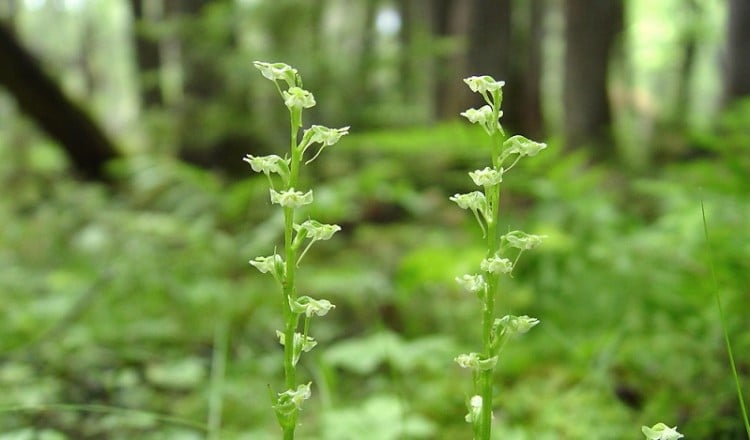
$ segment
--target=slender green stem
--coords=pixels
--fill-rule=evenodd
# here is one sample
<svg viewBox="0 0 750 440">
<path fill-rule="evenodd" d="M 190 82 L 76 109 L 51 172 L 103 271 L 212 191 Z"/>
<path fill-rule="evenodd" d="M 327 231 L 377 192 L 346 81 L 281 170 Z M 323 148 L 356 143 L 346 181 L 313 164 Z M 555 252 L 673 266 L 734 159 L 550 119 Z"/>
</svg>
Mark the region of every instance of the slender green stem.
<svg viewBox="0 0 750 440">
<path fill-rule="evenodd" d="M 713 254 L 709 239 L 707 223 L 703 201 L 701 201 L 701 210 L 708 257 L 710 269 L 714 286 L 714 294 L 718 310 L 723 333 L 734 381 L 746 431 L 750 440 L 750 420 L 748 417 L 748 411 L 744 399 L 740 379 L 736 367 L 732 348 L 728 331 L 726 324 L 726 320 L 719 292 L 719 288 L 714 265 Z"/>
<path fill-rule="evenodd" d="M 493 344 L 493 326 L 495 315 L 495 301 L 498 293 L 499 281 L 499 275 L 491 275 L 488 280 L 487 292 L 484 299 L 482 315 L 483 341 L 485 358 L 489 359 L 494 356 L 492 348 Z M 482 371 L 481 376 L 482 415 L 480 433 L 481 440 L 489 440 L 491 437 L 494 394 L 494 377 L 495 367 Z M 489 204 L 491 215 L 487 222 L 487 258 L 492 257 L 498 253 L 500 243 L 498 226 L 500 215 L 500 190 L 499 184 L 486 189 L 486 198 Z M 499 168 L 499 155 L 504 137 L 500 129 L 495 129 L 492 135 L 492 163 L 495 168 Z M 494 106 L 497 114 L 499 106 Z"/>
<path fill-rule="evenodd" d="M 285 384 L 286 389 L 291 390 L 296 389 L 296 367 L 294 363 L 294 338 L 297 327 L 297 315 L 291 310 L 291 302 L 297 298 L 295 279 L 297 260 L 297 249 L 294 245 L 294 233 L 295 207 L 284 207 L 285 271 L 282 286 L 282 306 L 285 324 L 284 331 L 284 362 Z M 299 127 L 296 121 L 292 110 L 290 129 L 290 152 L 291 156 L 290 173 L 287 189 L 295 188 L 298 181 L 301 155 L 297 150 L 297 139 Z M 282 427 L 284 440 L 293 440 L 297 421 Z"/>
<path fill-rule="evenodd" d="M 285 325 L 284 334 L 285 341 L 284 348 L 284 357 L 285 385 L 287 389 L 291 389 L 295 388 L 296 382 L 296 373 L 293 360 L 294 352 L 294 346 L 293 341 L 296 328 L 296 320 L 290 306 L 290 301 L 294 300 L 296 296 L 295 280 L 296 258 L 296 253 L 292 244 L 293 236 L 294 208 L 284 208 L 285 224 L 285 257 L 286 273 L 283 283 L 283 305 Z"/>
</svg>

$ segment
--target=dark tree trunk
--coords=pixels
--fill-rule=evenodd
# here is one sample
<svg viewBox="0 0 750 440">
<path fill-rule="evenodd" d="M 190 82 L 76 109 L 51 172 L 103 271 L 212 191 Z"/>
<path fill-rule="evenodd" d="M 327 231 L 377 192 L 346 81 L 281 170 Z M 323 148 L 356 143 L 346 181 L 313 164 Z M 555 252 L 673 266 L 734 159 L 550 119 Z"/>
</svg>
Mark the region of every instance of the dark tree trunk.
<svg viewBox="0 0 750 440">
<path fill-rule="evenodd" d="M 526 0 L 522 2 L 515 2 L 511 0 L 475 0 L 469 35 L 468 75 L 478 75 L 487 74 L 506 82 L 504 90 L 503 105 L 504 113 L 502 124 L 510 132 L 520 132 L 533 137 L 540 135 L 542 130 L 541 99 L 540 87 L 541 77 L 541 52 L 544 5 L 542 0 Z M 483 100 L 477 94 L 472 94 L 473 105 L 483 105 Z"/>
<path fill-rule="evenodd" d="M 526 15 L 528 19 L 525 28 L 526 32 L 523 45 L 520 54 L 527 54 L 522 59 L 524 63 L 521 70 L 521 91 L 518 128 L 521 133 L 537 140 L 544 136 L 544 121 L 542 109 L 542 102 L 541 87 L 544 32 L 544 22 L 546 10 L 545 0 L 528 0 Z"/>
<path fill-rule="evenodd" d="M 446 88 L 450 93 L 442 97 L 440 116 L 450 118 L 469 107 L 477 107 L 485 104 L 480 95 L 471 93 L 460 80 L 464 77 L 474 75 L 490 75 L 506 82 L 503 101 L 504 114 L 502 123 L 509 132 L 519 131 L 531 136 L 541 135 L 542 125 L 540 84 L 541 78 L 541 61 L 542 25 L 544 9 L 543 0 L 516 2 L 512 0 L 474 0 L 450 5 L 451 10 L 444 7 L 438 11 L 453 17 L 436 22 L 447 27 L 449 34 L 465 36 L 467 45 L 464 54 L 455 54 L 450 63 L 452 76 L 446 80 L 452 85 Z"/>
<path fill-rule="evenodd" d="M 687 123 L 687 118 L 690 108 L 690 88 L 692 76 L 695 65 L 698 40 L 698 36 L 696 32 L 692 30 L 686 30 L 681 36 L 682 56 L 679 66 L 675 103 L 672 114 L 673 124 L 678 127 L 684 127 Z M 689 2 L 690 8 L 697 8 L 697 4 L 694 0 Z"/>
<path fill-rule="evenodd" d="M 503 94 L 503 106 L 505 114 L 501 122 L 507 127 L 518 127 L 519 112 L 517 110 L 520 93 L 520 85 L 511 64 L 511 26 L 512 0 L 474 0 L 472 3 L 471 20 L 468 33 L 468 64 L 463 76 L 482 75 L 489 75 L 506 83 Z M 464 107 L 478 107 L 485 104 L 481 95 L 466 92 L 469 100 Z"/>
<path fill-rule="evenodd" d="M 727 50 L 725 72 L 725 81 L 724 103 L 727 107 L 734 101 L 741 98 L 750 97 L 750 0 L 730 0 L 728 7 L 728 17 Z"/>
<path fill-rule="evenodd" d="M 146 3 L 154 0 L 130 0 L 131 9 L 134 21 L 133 35 L 136 58 L 139 74 L 139 83 L 141 106 L 145 109 L 161 107 L 163 102 L 159 80 L 159 73 L 161 66 L 161 59 L 159 45 L 159 41 L 149 33 L 149 18 L 146 12 Z"/>
<path fill-rule="evenodd" d="M 376 105 L 378 97 L 372 80 L 375 64 L 377 60 L 375 49 L 376 30 L 375 25 L 376 16 L 379 0 L 365 0 L 363 5 L 364 9 L 364 16 L 359 36 L 359 53 L 356 62 L 356 71 L 355 80 L 357 84 L 355 88 L 357 95 L 349 97 L 348 107 L 356 108 L 363 103 L 367 106 Z M 371 124 L 370 117 L 365 113 L 357 111 L 351 115 L 353 118 L 351 122 L 352 126 L 364 128 Z"/>
<path fill-rule="evenodd" d="M 0 23 L 0 83 L 13 95 L 21 109 L 43 130 L 63 147 L 75 168 L 85 177 L 93 179 L 102 180 L 106 178 L 104 167 L 107 161 L 116 158 L 120 155 L 114 143 L 88 113 L 79 105 L 69 99 L 52 78 L 48 76 L 35 58 L 21 46 L 12 32 Z"/>
<path fill-rule="evenodd" d="M 470 95 L 461 80 L 465 76 L 467 61 L 466 50 L 455 50 L 450 53 L 436 57 L 434 72 L 435 98 L 434 105 L 436 118 L 440 120 L 454 119 L 458 113 L 466 109 L 470 102 Z M 456 0 L 434 0 L 432 11 L 432 32 L 435 38 L 439 40 L 440 44 L 445 44 L 446 40 L 461 41 L 461 38 L 467 35 L 467 30 L 471 17 L 471 2 Z"/>
<path fill-rule="evenodd" d="M 598 159 L 606 159 L 614 157 L 616 151 L 611 132 L 612 119 L 607 90 L 608 69 L 610 58 L 617 39 L 624 26 L 624 8 L 622 0 L 566 0 L 564 10 L 566 23 L 565 36 L 566 45 L 563 100 L 564 106 L 564 137 L 566 147 L 576 147 L 584 145 L 591 147 L 594 157 Z"/>
<path fill-rule="evenodd" d="M 166 0 L 166 11 L 169 20 L 176 22 L 178 31 L 177 38 L 184 80 L 182 99 L 178 104 L 177 112 L 179 116 L 179 157 L 190 163 L 224 172 L 237 174 L 247 171 L 239 159 L 254 148 L 255 141 L 247 128 L 251 117 L 247 104 L 247 90 L 230 81 L 227 65 L 236 52 L 236 44 L 234 28 L 233 2 L 228 0 Z M 224 21 L 218 26 L 217 21 Z"/>
</svg>

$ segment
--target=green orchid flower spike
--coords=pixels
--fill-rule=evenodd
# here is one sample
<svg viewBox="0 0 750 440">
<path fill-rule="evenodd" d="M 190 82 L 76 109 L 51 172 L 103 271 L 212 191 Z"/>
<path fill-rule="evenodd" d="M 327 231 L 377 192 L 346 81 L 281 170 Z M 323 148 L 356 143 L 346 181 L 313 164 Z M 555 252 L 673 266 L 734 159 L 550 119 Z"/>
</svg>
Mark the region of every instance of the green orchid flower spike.
<svg viewBox="0 0 750 440">
<path fill-rule="evenodd" d="M 318 343 L 309 333 L 312 318 L 323 317 L 336 307 L 330 301 L 298 295 L 296 270 L 302 258 L 314 243 L 331 239 L 333 235 L 341 229 L 338 225 L 326 224 L 310 219 L 300 223 L 296 222 L 301 210 L 314 202 L 313 189 L 300 190 L 300 167 L 314 161 L 324 148 L 335 144 L 348 133 L 349 127 L 334 129 L 318 125 L 302 130 L 302 111 L 317 105 L 313 94 L 302 87 L 302 81 L 297 69 L 283 63 L 271 63 L 256 61 L 254 65 L 264 77 L 274 82 L 280 96 L 290 115 L 290 152 L 283 158 L 277 155 L 259 156 L 247 155 L 243 160 L 248 163 L 254 172 L 264 174 L 269 182 L 270 202 L 284 210 L 284 250 L 282 254 L 254 258 L 250 262 L 260 273 L 273 275 L 282 297 L 284 328 L 276 331 L 278 340 L 284 351 L 284 391 L 271 394 L 272 406 L 285 440 L 293 440 L 303 403 L 312 396 L 312 382 L 301 384 L 297 382 L 297 365 L 303 354 L 312 350 Z M 310 146 L 317 143 L 321 145 L 315 155 L 305 162 L 305 156 Z"/>
<path fill-rule="evenodd" d="M 493 379 L 500 352 L 512 336 L 526 333 L 539 323 L 538 319 L 527 316 L 507 315 L 501 318 L 494 318 L 501 277 L 511 276 L 521 254 L 539 245 L 544 237 L 513 230 L 504 235 L 499 234 L 500 206 L 500 186 L 508 173 L 522 158 L 534 156 L 546 148 L 546 144 L 532 141 L 520 136 L 513 136 L 506 139 L 500 120 L 503 114 L 501 107 L 504 83 L 486 75 L 468 77 L 464 81 L 470 89 L 482 96 L 486 104 L 478 108 L 469 109 L 461 113 L 470 123 L 480 125 L 490 138 L 490 151 L 491 165 L 468 173 L 473 183 L 482 189 L 464 194 L 456 194 L 449 198 L 462 209 L 471 211 L 480 227 L 487 245 L 486 256 L 480 263 L 481 273 L 465 275 L 455 278 L 459 285 L 469 292 L 475 293 L 480 303 L 482 329 L 483 351 L 460 355 L 454 359 L 460 367 L 472 370 L 473 392 L 467 403 L 468 413 L 465 420 L 471 424 L 474 440 L 487 440 L 491 438 L 493 401 L 495 385 Z"/>
</svg>

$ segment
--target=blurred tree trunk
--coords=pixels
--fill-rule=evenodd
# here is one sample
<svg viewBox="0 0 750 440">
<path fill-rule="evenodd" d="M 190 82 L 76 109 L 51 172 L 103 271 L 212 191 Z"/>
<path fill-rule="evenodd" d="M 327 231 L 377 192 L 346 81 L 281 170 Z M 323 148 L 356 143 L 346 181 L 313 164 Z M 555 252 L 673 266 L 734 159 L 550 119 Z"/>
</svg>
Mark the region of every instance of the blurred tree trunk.
<svg viewBox="0 0 750 440">
<path fill-rule="evenodd" d="M 624 6 L 622 0 L 566 0 L 564 5 L 566 50 L 565 48 L 563 101 L 564 105 L 564 133 L 565 145 L 569 148 L 584 145 L 590 147 L 595 158 L 600 159 L 613 158 L 616 151 L 611 131 L 612 119 L 607 90 L 609 63 L 617 38 L 624 26 Z"/>
<path fill-rule="evenodd" d="M 433 117 L 432 107 L 433 97 L 434 59 L 434 43 L 431 33 L 433 0 L 399 0 L 398 9 L 402 20 L 402 24 L 399 36 L 400 40 L 399 59 L 399 93 L 401 100 L 405 107 L 411 109 L 413 119 L 409 122 L 428 121 Z"/>
<path fill-rule="evenodd" d="M 679 66 L 674 107 L 672 111 L 670 125 L 676 128 L 681 129 L 687 125 L 687 117 L 690 111 L 691 80 L 695 66 L 698 41 L 700 34 L 700 26 L 702 14 L 701 8 L 698 0 L 687 0 L 684 7 L 687 8 L 687 19 L 681 24 L 681 28 L 679 32 L 679 38 L 682 54 Z"/>
<path fill-rule="evenodd" d="M 519 119 L 518 129 L 521 133 L 539 141 L 544 135 L 544 121 L 542 109 L 542 95 L 541 90 L 544 32 L 544 23 L 546 12 L 546 0 L 530 0 L 524 4 L 527 8 L 524 15 L 529 19 L 525 27 L 524 42 L 519 46 L 527 48 L 519 53 L 527 55 L 521 58 L 523 62 L 521 80 Z"/>
<path fill-rule="evenodd" d="M 469 99 L 469 95 L 466 91 L 466 86 L 461 81 L 465 74 L 467 61 L 465 51 L 457 44 L 448 45 L 452 50 L 436 55 L 434 72 L 435 76 L 434 84 L 435 90 L 435 115 L 438 120 L 453 119 L 460 112 L 466 109 Z M 471 2 L 458 0 L 433 0 L 432 13 L 432 32 L 439 44 L 452 43 L 463 43 L 462 39 L 467 35 L 467 31 L 471 17 Z"/>
<path fill-rule="evenodd" d="M 544 0 L 534 0 L 519 2 L 511 0 L 477 0 L 461 2 L 438 1 L 436 11 L 436 33 L 466 38 L 466 49 L 455 54 L 448 60 L 450 76 L 438 85 L 438 117 L 449 119 L 469 107 L 477 107 L 485 104 L 480 95 L 471 93 L 460 80 L 465 77 L 473 75 L 489 75 L 506 82 L 503 101 L 504 114 L 502 123 L 510 131 L 520 131 L 529 136 L 539 136 L 542 131 L 541 96 L 541 47 L 543 39 L 542 28 L 544 16 Z"/>
<path fill-rule="evenodd" d="M 134 21 L 133 30 L 133 36 L 137 66 L 139 74 L 138 78 L 141 106 L 144 109 L 163 107 L 163 100 L 159 80 L 159 74 L 161 67 L 161 59 L 159 45 L 159 41 L 149 33 L 150 20 L 146 8 L 158 4 L 153 0 L 129 0 Z"/>
<path fill-rule="evenodd" d="M 233 58 L 238 51 L 235 37 L 234 2 L 230 0 L 167 0 L 165 6 L 166 17 L 176 25 L 180 59 L 183 81 L 182 98 L 177 104 L 179 157 L 187 162 L 224 172 L 239 173 L 246 171 L 239 159 L 251 149 L 255 142 L 248 129 L 250 117 L 245 86 L 231 81 Z"/>
<path fill-rule="evenodd" d="M 362 30 L 359 35 L 359 57 L 357 61 L 355 79 L 357 86 L 355 87 L 356 95 L 350 97 L 349 108 L 355 108 L 362 107 L 363 103 L 366 107 L 376 104 L 378 97 L 375 92 L 372 79 L 377 58 L 375 53 L 376 27 L 376 17 L 379 0 L 365 0 L 364 5 L 364 14 Z M 361 127 L 368 127 L 370 116 L 365 112 L 356 111 L 350 115 L 354 117 L 350 125 Z"/>
<path fill-rule="evenodd" d="M 544 0 L 529 0 L 521 2 L 510 0 L 475 0 L 469 37 L 468 75 L 482 75 L 487 74 L 506 82 L 503 100 L 504 115 L 502 121 L 503 125 L 511 132 L 521 132 L 528 136 L 535 137 L 541 135 L 542 129 L 541 98 L 541 65 L 542 33 L 544 14 Z M 480 96 L 472 94 L 472 106 L 478 106 L 484 103 Z"/>
<path fill-rule="evenodd" d="M 468 53 L 466 70 L 462 77 L 477 75 L 490 75 L 496 79 L 506 81 L 506 86 L 503 92 L 503 101 L 504 115 L 502 119 L 503 125 L 509 127 L 518 127 L 519 113 L 514 110 L 518 107 L 519 89 L 517 71 L 512 67 L 511 52 L 511 26 L 512 0 L 472 0 L 471 22 L 468 27 Z M 480 95 L 472 93 L 464 87 L 468 102 L 456 111 L 462 111 L 468 107 L 478 107 L 484 104 L 484 100 Z"/>
<path fill-rule="evenodd" d="M 409 102 L 415 97 L 414 88 L 416 84 L 415 79 L 416 74 L 415 69 L 415 63 L 411 61 L 415 53 L 415 46 L 417 30 L 419 24 L 418 22 L 423 15 L 419 13 L 423 5 L 421 1 L 417 0 L 398 0 L 398 10 L 402 20 L 402 24 L 399 35 L 400 43 L 399 71 L 400 77 L 399 85 L 401 89 L 400 94 L 404 102 Z"/>
<path fill-rule="evenodd" d="M 750 97 L 750 0 L 729 0 L 728 8 L 727 47 L 724 86 L 724 105 L 728 106 L 735 100 L 746 97 Z"/>
<path fill-rule="evenodd" d="M 120 155 L 114 143 L 92 117 L 78 104 L 69 99 L 55 81 L 45 73 L 41 65 L 17 40 L 13 33 L 5 25 L 0 24 L 0 83 L 13 95 L 21 109 L 37 123 L 39 127 L 60 144 L 67 154 L 76 170 L 87 178 L 102 180 L 106 179 L 105 164 Z"/>
</svg>

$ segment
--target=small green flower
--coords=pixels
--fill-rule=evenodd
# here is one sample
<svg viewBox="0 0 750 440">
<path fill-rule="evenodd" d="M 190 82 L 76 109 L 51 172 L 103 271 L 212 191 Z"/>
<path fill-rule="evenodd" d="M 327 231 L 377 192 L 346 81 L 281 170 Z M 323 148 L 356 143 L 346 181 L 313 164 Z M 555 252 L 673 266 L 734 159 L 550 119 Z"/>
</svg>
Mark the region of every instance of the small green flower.
<svg viewBox="0 0 750 440">
<path fill-rule="evenodd" d="M 317 342 L 314 338 L 295 332 L 293 340 L 293 358 L 292 362 L 295 366 L 298 362 L 302 352 L 308 352 L 314 348 L 317 344 Z M 286 335 L 282 332 L 277 330 L 276 333 L 280 343 L 282 346 L 286 346 Z"/>
<path fill-rule="evenodd" d="M 316 105 L 316 102 L 312 93 L 308 91 L 295 86 L 290 88 L 286 91 L 282 91 L 282 96 L 283 96 L 285 105 L 290 109 L 295 109 L 300 110 L 303 108 L 310 108 Z"/>
<path fill-rule="evenodd" d="M 298 70 L 286 64 L 282 63 L 271 63 L 256 61 L 252 62 L 256 68 L 260 70 L 263 76 L 268 79 L 274 81 L 282 80 L 286 82 L 289 87 L 295 86 L 297 84 L 298 76 Z"/>
<path fill-rule="evenodd" d="M 494 274 L 506 274 L 510 273 L 513 269 L 513 264 L 510 260 L 506 258 L 502 258 L 496 255 L 490 258 L 483 259 L 479 267 L 484 271 Z"/>
<path fill-rule="evenodd" d="M 463 194 L 456 194 L 448 199 L 457 204 L 461 209 L 469 209 L 476 212 L 476 211 L 484 213 L 486 209 L 487 204 L 485 196 L 482 192 L 474 191 L 474 192 Z"/>
<path fill-rule="evenodd" d="M 503 169 L 498 170 L 487 167 L 481 170 L 476 170 L 472 172 L 469 172 L 469 175 L 474 182 L 478 186 L 484 186 L 484 187 L 497 185 L 502 182 L 503 174 Z"/>
<path fill-rule="evenodd" d="M 292 403 L 297 410 L 301 410 L 303 402 L 311 397 L 311 382 L 299 385 L 296 390 L 287 390 L 283 393 L 279 393 L 277 404 L 278 407 L 284 407 Z"/>
<path fill-rule="evenodd" d="M 301 296 L 296 301 L 290 300 L 290 305 L 291 309 L 294 313 L 303 314 L 303 312 L 308 319 L 314 315 L 319 316 L 325 316 L 330 310 L 335 308 L 336 306 L 329 301 L 324 299 L 316 300 L 308 296 Z"/>
<path fill-rule="evenodd" d="M 309 143 L 319 143 L 325 146 L 331 146 L 338 142 L 342 136 L 348 134 L 350 126 L 334 129 L 319 125 L 313 125 L 304 131 L 303 138 L 307 138 L 309 135 Z"/>
<path fill-rule="evenodd" d="M 466 118 L 472 123 L 478 123 L 481 125 L 486 126 L 493 122 L 493 113 L 492 108 L 488 105 L 484 105 L 478 109 L 472 108 L 468 109 L 460 114 Z"/>
<path fill-rule="evenodd" d="M 539 324 L 539 320 L 535 318 L 532 318 L 526 315 L 521 316 L 508 315 L 495 320 L 493 327 L 497 328 L 502 327 L 503 331 L 502 333 L 519 334 L 527 333 L 530 329 Z"/>
<path fill-rule="evenodd" d="M 448 199 L 457 204 L 461 209 L 470 209 L 482 230 L 484 236 L 486 233 L 484 222 L 488 222 L 492 221 L 485 195 L 480 190 L 465 194 L 456 194 Z"/>
<path fill-rule="evenodd" d="M 502 236 L 501 240 L 507 242 L 509 246 L 523 251 L 532 249 L 539 245 L 546 236 L 530 234 L 517 230 L 508 233 Z"/>
<path fill-rule="evenodd" d="M 283 268 L 284 264 L 283 259 L 277 254 L 273 254 L 275 255 L 264 257 L 257 257 L 253 260 L 250 260 L 249 263 L 258 269 L 262 273 L 275 273 L 279 267 Z"/>
<path fill-rule="evenodd" d="M 470 398 L 467 406 L 469 411 L 465 418 L 466 422 L 474 424 L 478 423 L 481 419 L 483 398 L 479 395 L 475 395 Z"/>
<path fill-rule="evenodd" d="M 479 353 L 474 352 L 466 354 L 461 354 L 453 360 L 462 368 L 470 368 L 476 370 L 488 370 L 494 368 L 497 363 L 498 357 L 494 356 L 488 359 L 482 359 L 482 357 Z"/>
<path fill-rule="evenodd" d="M 656 424 L 652 427 L 642 426 L 642 432 L 648 440 L 676 440 L 684 437 L 684 435 L 678 432 L 676 427 L 672 428 L 665 424 L 660 422 Z"/>
<path fill-rule="evenodd" d="M 336 129 L 332 129 L 324 126 L 314 125 L 304 131 L 303 137 L 299 147 L 302 151 L 303 155 L 310 145 L 317 143 L 321 144 L 320 148 L 312 158 L 306 161 L 306 165 L 313 161 L 318 157 L 325 147 L 336 144 L 342 136 L 348 134 L 349 126 Z"/>
<path fill-rule="evenodd" d="M 482 76 L 473 76 L 465 78 L 464 82 L 468 85 L 472 92 L 476 92 L 483 93 L 501 90 L 505 83 L 504 81 L 496 81 L 493 77 L 486 75 Z"/>
<path fill-rule="evenodd" d="M 303 240 L 309 238 L 310 241 L 303 251 L 299 255 L 297 262 L 298 265 L 302 259 L 313 244 L 317 241 L 330 239 L 335 233 L 341 230 L 340 226 L 333 224 L 323 224 L 314 220 L 308 220 L 300 224 L 294 224 L 293 227 L 298 233 L 294 241 L 296 246 L 300 246 Z"/>
<path fill-rule="evenodd" d="M 321 240 L 328 240 L 337 232 L 341 230 L 341 226 L 334 224 L 323 224 L 314 220 L 308 220 L 300 224 L 296 224 L 293 226 L 296 231 L 304 230 L 306 234 L 306 237 L 316 241 Z"/>
<path fill-rule="evenodd" d="M 256 172 L 261 172 L 267 175 L 271 173 L 277 173 L 285 176 L 289 174 L 288 160 L 283 159 L 277 155 L 259 156 L 253 156 L 249 154 L 242 159 L 250 164 L 251 168 Z"/>
<path fill-rule="evenodd" d="M 503 144 L 503 156 L 506 157 L 512 154 L 517 154 L 523 157 L 531 157 L 536 155 L 548 146 L 544 143 L 541 143 L 530 140 L 520 135 L 516 135 L 506 140 Z"/>
<path fill-rule="evenodd" d="M 276 191 L 274 189 L 270 189 L 271 202 L 274 204 L 278 204 L 284 207 L 290 207 L 295 208 L 307 205 L 313 202 L 313 194 L 311 190 L 306 193 L 299 191 L 295 191 L 293 187 L 288 190 Z"/>
<path fill-rule="evenodd" d="M 467 274 L 455 278 L 456 282 L 462 287 L 466 290 L 473 293 L 478 293 L 482 292 L 486 289 L 487 285 L 485 280 L 483 276 L 478 274 Z"/>
</svg>

